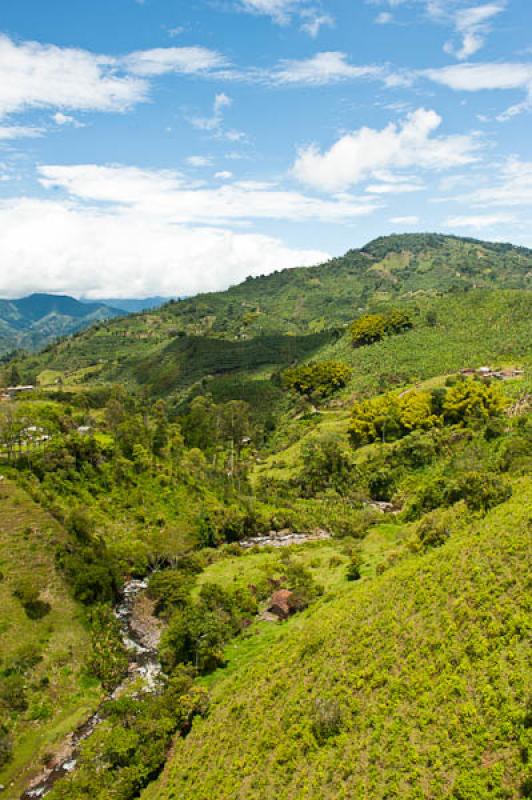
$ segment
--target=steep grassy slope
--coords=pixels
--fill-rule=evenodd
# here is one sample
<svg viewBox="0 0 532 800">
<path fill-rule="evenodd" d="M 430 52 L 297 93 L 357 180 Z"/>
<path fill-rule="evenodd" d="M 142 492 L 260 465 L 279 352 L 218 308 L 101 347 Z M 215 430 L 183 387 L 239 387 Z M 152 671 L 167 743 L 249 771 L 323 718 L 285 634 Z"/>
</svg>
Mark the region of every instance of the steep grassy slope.
<svg viewBox="0 0 532 800">
<path fill-rule="evenodd" d="M 526 796 L 526 744 L 530 717 L 525 704 L 530 675 L 526 638 L 527 622 L 531 497 L 516 487 L 515 496 L 469 529 L 454 533 L 448 544 L 426 556 L 414 556 L 379 577 L 348 587 L 334 599 L 326 599 L 287 625 L 285 635 L 245 668 L 213 684 L 211 712 L 205 720 L 196 720 L 189 737 L 177 741 L 163 780 L 147 794 L 160 800 L 295 799 L 381 798 L 477 800 Z"/>
<path fill-rule="evenodd" d="M 89 636 L 81 621 L 79 606 L 72 600 L 62 576 L 56 568 L 54 559 L 57 545 L 65 540 L 65 531 L 22 490 L 6 479 L 0 482 L 0 587 L 0 720 L 6 723 L 13 749 L 13 760 L 0 769 L 0 783 L 6 786 L 5 797 L 14 800 L 28 783 L 31 776 L 40 769 L 41 759 L 84 719 L 96 704 L 100 694 L 97 682 L 84 674 L 89 646 Z M 41 618 L 30 618 L 14 593 L 22 579 L 42 589 L 40 599 L 50 607 Z"/>
</svg>

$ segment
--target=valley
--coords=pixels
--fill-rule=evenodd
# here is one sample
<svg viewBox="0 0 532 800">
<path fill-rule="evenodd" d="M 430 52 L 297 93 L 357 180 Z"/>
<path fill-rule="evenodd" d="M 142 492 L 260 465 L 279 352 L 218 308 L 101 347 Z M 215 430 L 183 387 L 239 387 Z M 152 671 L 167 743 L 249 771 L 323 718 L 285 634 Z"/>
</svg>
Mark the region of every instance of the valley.
<svg viewBox="0 0 532 800">
<path fill-rule="evenodd" d="M 532 299 L 529 290 L 532 250 L 433 234 L 384 237 L 318 267 L 292 269 L 253 279 L 222 292 L 182 299 L 139 313 L 99 321 L 33 353 L 18 352 L 0 368 L 2 385 L 14 374 L 35 388 L 0 402 L 0 783 L 6 800 L 43 796 L 56 800 L 201 800 L 383 798 L 450 800 L 503 800 L 530 796 L 529 590 L 531 514 Z M 59 758 L 69 737 L 96 715 L 89 737 L 74 736 L 75 752 Z M 61 779 L 49 780 L 48 771 L 67 760 Z M 28 431 L 45 431 L 47 439 L 34 446 Z"/>
</svg>

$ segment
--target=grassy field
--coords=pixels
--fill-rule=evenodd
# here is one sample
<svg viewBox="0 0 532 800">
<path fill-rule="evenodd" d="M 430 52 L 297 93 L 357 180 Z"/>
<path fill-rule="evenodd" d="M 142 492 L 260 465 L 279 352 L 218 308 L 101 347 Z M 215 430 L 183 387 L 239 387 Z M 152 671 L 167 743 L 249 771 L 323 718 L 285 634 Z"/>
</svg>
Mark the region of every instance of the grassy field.
<svg viewBox="0 0 532 800">
<path fill-rule="evenodd" d="M 413 555 L 373 580 L 364 580 L 333 597 L 327 596 L 293 621 L 281 639 L 274 625 L 260 646 L 239 642 L 241 667 L 211 685 L 212 701 L 208 718 L 196 721 L 188 738 L 177 741 L 167 771 L 146 796 L 160 800 L 295 799 L 382 798 L 472 800 L 518 798 L 526 780 L 526 695 L 530 675 L 526 640 L 532 499 L 524 484 L 516 483 L 514 497 L 428 555 Z"/>
<path fill-rule="evenodd" d="M 23 673 L 27 708 L 11 714 L 0 704 L 0 714 L 9 719 L 13 740 L 13 760 L 0 771 L 0 783 L 7 787 L 2 796 L 10 800 L 15 800 L 39 767 L 42 759 L 56 747 L 66 735 L 88 716 L 101 697 L 98 683 L 84 675 L 84 669 L 89 648 L 88 634 L 82 623 L 80 609 L 72 600 L 61 576 L 55 568 L 54 559 L 57 544 L 64 539 L 65 533 L 56 522 L 31 500 L 27 494 L 7 479 L 0 481 L 0 568 L 3 578 L 0 582 L 0 688 L 14 664 L 24 659 L 37 662 Z M 42 588 L 41 599 L 50 605 L 50 611 L 40 619 L 30 619 L 13 592 L 20 578 L 27 578 Z"/>
</svg>

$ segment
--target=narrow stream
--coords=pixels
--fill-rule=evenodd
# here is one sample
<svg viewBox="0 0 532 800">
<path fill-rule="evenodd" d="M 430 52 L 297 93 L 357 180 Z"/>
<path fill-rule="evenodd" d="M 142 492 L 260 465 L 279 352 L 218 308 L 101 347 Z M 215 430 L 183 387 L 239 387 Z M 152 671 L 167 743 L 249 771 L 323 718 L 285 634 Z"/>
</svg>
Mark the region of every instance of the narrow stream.
<svg viewBox="0 0 532 800">
<path fill-rule="evenodd" d="M 144 595 L 149 581 L 134 579 L 124 585 L 120 602 L 115 608 L 115 614 L 120 624 L 123 642 L 128 652 L 130 661 L 127 676 L 105 700 L 114 699 L 122 694 L 125 689 L 135 680 L 142 679 L 143 691 L 150 692 L 156 690 L 161 672 L 157 648 L 159 636 L 159 628 L 154 618 L 150 619 L 143 618 L 134 611 L 137 601 Z M 21 800 L 28 800 L 45 797 L 57 781 L 70 773 L 75 769 L 79 755 L 79 745 L 90 736 L 102 720 L 102 703 L 97 711 L 73 732 L 64 743 L 54 763 L 44 769 L 21 796 Z"/>
</svg>

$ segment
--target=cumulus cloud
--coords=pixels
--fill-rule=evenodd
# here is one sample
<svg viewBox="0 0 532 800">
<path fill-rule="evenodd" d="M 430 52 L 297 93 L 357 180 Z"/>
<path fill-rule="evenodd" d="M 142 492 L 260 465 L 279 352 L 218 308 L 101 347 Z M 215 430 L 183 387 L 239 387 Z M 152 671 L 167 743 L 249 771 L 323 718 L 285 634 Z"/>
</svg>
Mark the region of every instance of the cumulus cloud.
<svg viewBox="0 0 532 800">
<path fill-rule="evenodd" d="M 110 296 L 129 296 L 140 297 L 155 293 L 167 296 L 222 289 L 251 275 L 263 274 L 281 268 L 319 263 L 330 257 L 325 251 L 287 247 L 278 239 L 253 233 L 242 233 L 206 227 L 196 228 L 183 227 L 130 211 L 117 214 L 65 203 L 20 197 L 16 202 L 0 203 L 0 259 L 3 267 L 0 279 L 0 295 L 11 297 L 36 291 L 61 292 L 94 298 Z"/>
<path fill-rule="evenodd" d="M 378 204 L 370 198 L 356 198 L 348 195 L 338 199 L 326 200 L 297 192 L 279 189 L 268 183 L 236 182 L 210 187 L 189 182 L 182 174 L 172 171 L 154 171 L 122 166 L 102 166 L 89 164 L 72 166 L 43 165 L 39 169 L 41 184 L 46 188 L 61 188 L 70 195 L 81 200 L 109 204 L 136 211 L 140 215 L 182 224 L 226 224 L 230 221 L 241 223 L 255 219 L 278 219 L 295 221 L 322 220 L 332 222 L 345 221 L 372 213 Z"/>
<path fill-rule="evenodd" d="M 380 170 L 395 170 L 415 167 L 431 170 L 443 170 L 471 163 L 476 160 L 477 141 L 471 136 L 462 135 L 434 136 L 443 119 L 433 110 L 419 109 L 410 114 L 400 123 L 391 123 L 381 130 L 364 127 L 342 137 L 327 151 L 323 153 L 314 144 L 300 150 L 293 168 L 294 175 L 303 183 L 325 191 L 340 191 L 374 176 Z"/>
<path fill-rule="evenodd" d="M 85 127 L 84 124 L 71 115 L 65 114 L 62 112 L 57 112 L 51 116 L 55 123 L 60 126 L 72 126 L 78 128 Z"/>
<path fill-rule="evenodd" d="M 148 84 L 141 78 L 123 73 L 116 59 L 108 56 L 94 54 L 80 49 L 64 48 L 32 42 L 15 43 L 5 35 L 0 35 L 0 116 L 29 109 L 50 107 L 77 109 L 87 111 L 122 111 L 147 98 Z"/>
</svg>

